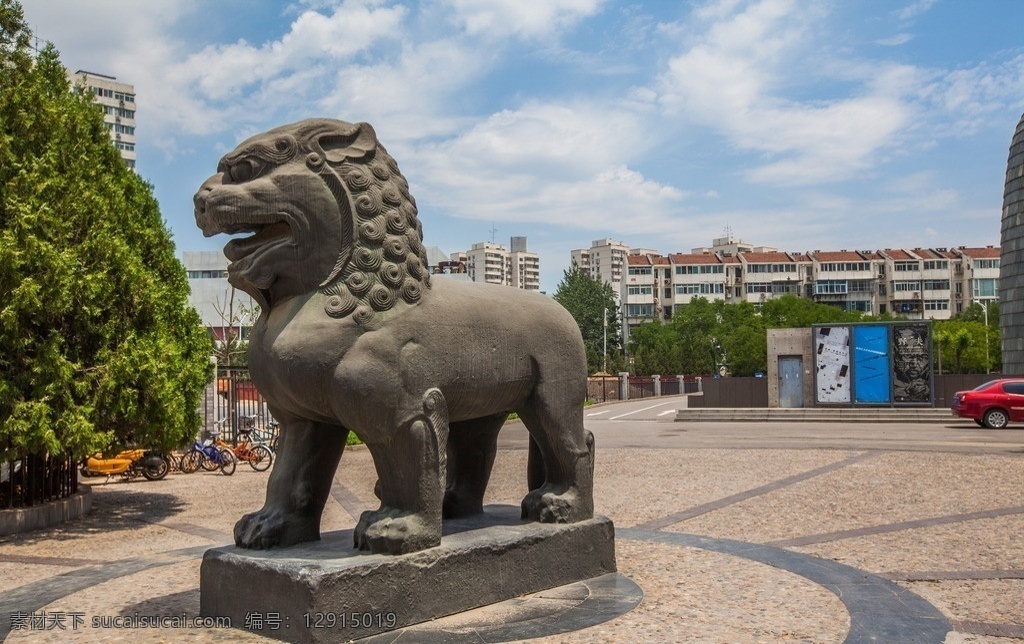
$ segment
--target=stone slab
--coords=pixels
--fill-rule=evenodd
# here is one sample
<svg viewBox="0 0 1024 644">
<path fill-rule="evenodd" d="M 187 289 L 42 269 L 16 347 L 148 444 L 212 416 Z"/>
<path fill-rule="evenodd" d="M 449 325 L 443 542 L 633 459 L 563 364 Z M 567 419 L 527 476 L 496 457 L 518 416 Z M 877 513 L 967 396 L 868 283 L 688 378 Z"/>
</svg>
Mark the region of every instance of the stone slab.
<svg viewBox="0 0 1024 644">
<path fill-rule="evenodd" d="M 228 546 L 207 550 L 201 568 L 201 614 L 230 617 L 233 625 L 289 642 L 334 642 L 360 638 L 615 572 L 614 525 L 604 516 L 572 524 L 544 524 L 519 520 L 518 506 L 487 506 L 483 515 L 445 522 L 442 543 L 437 547 L 401 556 L 364 554 L 354 550 L 352 530 L 326 533 L 321 541 L 282 549 L 255 551 Z"/>
</svg>

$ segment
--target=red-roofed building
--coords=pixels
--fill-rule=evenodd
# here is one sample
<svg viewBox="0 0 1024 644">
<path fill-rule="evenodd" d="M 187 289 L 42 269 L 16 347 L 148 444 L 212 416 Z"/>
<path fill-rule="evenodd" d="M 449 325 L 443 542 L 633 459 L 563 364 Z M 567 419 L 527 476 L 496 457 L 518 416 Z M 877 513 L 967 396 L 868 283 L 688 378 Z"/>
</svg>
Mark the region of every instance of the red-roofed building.
<svg viewBox="0 0 1024 644">
<path fill-rule="evenodd" d="M 997 301 L 999 297 L 1000 247 L 987 246 L 983 248 L 971 248 L 961 247 L 952 251 L 961 258 L 962 271 L 958 285 L 963 292 L 965 303 L 985 303 Z"/>
<path fill-rule="evenodd" d="M 947 319 L 974 303 L 998 300 L 999 247 L 945 249 L 937 248 L 819 251 L 796 253 L 755 246 L 730 238 L 716 239 L 714 248 L 696 248 L 689 254 L 680 253 L 663 256 L 646 248 L 630 250 L 623 244 L 609 240 L 594 241 L 589 253 L 607 255 L 600 267 L 589 257 L 591 274 L 617 286 L 625 340 L 631 328 L 648 321 L 670 319 L 674 310 L 691 302 L 695 297 L 730 302 L 748 301 L 757 305 L 769 299 L 790 294 L 853 311 L 874 315 L 889 313 L 913 319 Z M 618 256 L 622 259 L 621 282 L 613 282 L 614 274 L 605 270 Z M 586 257 L 587 251 L 573 251 L 574 261 Z"/>
</svg>

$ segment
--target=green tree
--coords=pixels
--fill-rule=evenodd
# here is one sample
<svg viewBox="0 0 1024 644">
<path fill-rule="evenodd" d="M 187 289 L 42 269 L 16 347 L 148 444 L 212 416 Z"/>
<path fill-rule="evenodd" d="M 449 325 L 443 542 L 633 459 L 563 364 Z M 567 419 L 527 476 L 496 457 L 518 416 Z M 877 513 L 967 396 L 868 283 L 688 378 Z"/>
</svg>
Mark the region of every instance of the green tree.
<svg viewBox="0 0 1024 644">
<path fill-rule="evenodd" d="M 49 44 L 34 57 L 20 5 L 12 0 L 0 0 L 0 457 L 10 452 L 83 454 L 115 444 L 134 443 L 156 449 L 168 449 L 188 439 L 198 428 L 197 408 L 206 382 L 210 344 L 195 311 L 187 305 L 188 283 L 149 185 L 124 166 L 88 94 L 73 93 L 55 47 Z"/>
<path fill-rule="evenodd" d="M 633 328 L 630 334 L 630 352 L 633 359 L 633 368 L 636 373 L 644 375 L 659 374 L 685 374 L 682 359 L 682 339 L 673 326 L 656 321 L 651 321 Z"/>
<path fill-rule="evenodd" d="M 1001 337 L 997 322 L 993 326 L 993 319 L 989 317 L 989 325 L 985 327 L 981 305 L 975 304 L 962 314 L 950 320 L 936 321 L 933 326 L 934 350 L 933 362 L 938 366 L 941 358 L 941 365 L 943 373 L 982 373 L 999 372 L 1001 368 Z M 976 306 L 978 311 L 972 311 Z"/>
<path fill-rule="evenodd" d="M 594 278 L 574 264 L 570 269 L 563 272 L 563 279 L 555 291 L 554 299 L 567 309 L 579 325 L 587 353 L 588 368 L 591 373 L 603 370 L 607 358 L 608 368 L 613 371 L 621 364 L 619 334 L 619 324 L 615 294 L 611 286 L 603 281 Z M 607 340 L 608 355 L 604 351 L 605 337 Z"/>
</svg>

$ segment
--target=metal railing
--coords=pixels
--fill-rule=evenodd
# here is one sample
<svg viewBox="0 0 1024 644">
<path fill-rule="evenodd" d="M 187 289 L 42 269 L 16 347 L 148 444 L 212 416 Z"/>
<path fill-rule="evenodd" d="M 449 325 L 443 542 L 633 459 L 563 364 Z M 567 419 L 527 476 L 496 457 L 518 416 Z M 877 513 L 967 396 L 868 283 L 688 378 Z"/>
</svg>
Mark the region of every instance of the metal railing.
<svg viewBox="0 0 1024 644">
<path fill-rule="evenodd" d="M 69 455 L 60 456 L 25 454 L 0 462 L 0 509 L 25 508 L 69 497 L 78 492 L 77 461 Z"/>
</svg>

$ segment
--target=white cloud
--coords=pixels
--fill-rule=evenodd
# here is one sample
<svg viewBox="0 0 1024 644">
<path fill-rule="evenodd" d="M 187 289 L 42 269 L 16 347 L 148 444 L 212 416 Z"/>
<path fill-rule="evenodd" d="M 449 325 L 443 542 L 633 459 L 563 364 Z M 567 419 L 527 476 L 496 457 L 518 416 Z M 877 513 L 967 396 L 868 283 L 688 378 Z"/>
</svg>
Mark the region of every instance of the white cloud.
<svg viewBox="0 0 1024 644">
<path fill-rule="evenodd" d="M 937 4 L 937 0 L 917 0 L 896 12 L 897 17 L 901 20 L 911 20 L 929 11 L 933 5 Z"/>
<path fill-rule="evenodd" d="M 549 36 L 597 12 L 603 0 L 544 0 L 540 2 L 525 2 L 521 0 L 441 0 L 457 13 L 452 20 L 469 34 L 498 39 L 512 36 L 527 39 Z"/>
<path fill-rule="evenodd" d="M 883 46 L 898 46 L 904 44 L 913 40 L 914 35 L 907 33 L 900 33 L 891 37 L 882 39 L 876 40 L 876 44 Z"/>
<path fill-rule="evenodd" d="M 906 88 L 892 81 L 893 76 L 905 82 L 912 76 L 905 67 L 877 65 L 859 70 L 840 63 L 841 71 L 857 84 L 846 98 L 794 100 L 785 96 L 801 85 L 801 74 L 822 75 L 826 67 L 837 65 L 830 61 L 816 61 L 822 52 L 811 49 L 817 17 L 817 3 L 791 0 L 763 0 L 743 3 L 729 0 L 703 12 L 714 20 L 686 51 L 672 60 L 661 80 L 661 101 L 668 114 L 681 113 L 723 133 L 737 149 L 764 153 L 766 164 L 750 169 L 746 176 L 753 181 L 789 185 L 799 185 L 842 180 L 871 166 L 878 151 L 892 143 L 894 137 L 911 122 L 913 108 L 900 96 Z"/>
<path fill-rule="evenodd" d="M 357 2 L 345 2 L 330 15 L 306 10 L 293 22 L 289 31 L 279 40 L 255 46 L 242 41 L 229 45 L 212 45 L 185 60 L 184 66 L 190 69 L 202 96 L 209 100 L 219 101 L 236 96 L 247 86 L 264 83 L 284 75 L 290 75 L 312 69 L 322 73 L 338 61 L 344 61 L 384 39 L 398 38 L 401 34 L 399 29 L 406 10 L 402 6 L 371 8 Z"/>
<path fill-rule="evenodd" d="M 665 219 L 677 209 L 685 196 L 679 189 L 650 180 L 629 167 L 629 161 L 643 155 L 643 123 L 633 114 L 595 106 L 531 104 L 519 110 L 499 112 L 455 139 L 423 149 L 413 163 L 427 189 L 418 195 L 419 201 L 458 217 L 470 219 L 552 223 L 595 229 L 621 227 L 622 217 L 628 215 L 630 228 L 644 232 L 663 230 L 671 223 Z"/>
</svg>

